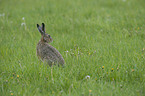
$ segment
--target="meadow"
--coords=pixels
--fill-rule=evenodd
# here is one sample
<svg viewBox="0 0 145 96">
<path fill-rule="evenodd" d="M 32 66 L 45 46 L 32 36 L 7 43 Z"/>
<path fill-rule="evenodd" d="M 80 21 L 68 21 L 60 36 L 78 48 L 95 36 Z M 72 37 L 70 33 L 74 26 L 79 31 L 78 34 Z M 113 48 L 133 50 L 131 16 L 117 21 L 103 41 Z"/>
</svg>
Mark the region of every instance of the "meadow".
<svg viewBox="0 0 145 96">
<path fill-rule="evenodd" d="M 64 96 L 145 96 L 145 0 L 0 0 L 0 96 Z M 61 53 L 65 60 L 65 67 L 56 67 L 58 66 L 49 67 L 39 60 L 36 55 L 36 46 L 41 37 L 41 35 L 37 29 L 36 24 L 40 24 L 44 22 L 46 26 L 46 33 L 50 34 L 53 39 L 53 42 L 49 44 L 54 47 Z"/>
</svg>

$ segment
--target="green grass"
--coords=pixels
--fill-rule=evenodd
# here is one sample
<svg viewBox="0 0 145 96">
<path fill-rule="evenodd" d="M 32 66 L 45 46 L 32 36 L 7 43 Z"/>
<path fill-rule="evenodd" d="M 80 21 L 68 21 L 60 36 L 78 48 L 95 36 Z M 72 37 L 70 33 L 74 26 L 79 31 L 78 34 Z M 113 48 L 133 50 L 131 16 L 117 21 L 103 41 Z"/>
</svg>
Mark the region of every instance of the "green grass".
<svg viewBox="0 0 145 96">
<path fill-rule="evenodd" d="M 145 48 L 145 31 L 145 0 L 42 0 L 0 0 L 0 70 L 0 92 L 1 96 L 9 96 L 13 94 L 15 96 L 64 96 L 86 96 L 90 95 L 97 96 L 145 96 Z M 41 36 L 36 27 L 36 23 L 40 24 L 44 22 L 46 26 L 46 33 L 50 34 L 54 41 L 50 44 L 60 51 L 65 60 L 66 64 L 64 68 L 58 67 L 57 66 L 51 67 L 45 65 L 40 61 L 38 59 L 36 55 L 36 46 L 41 37 Z M 84 79 L 88 74 L 91 79 Z M 24 16 L 25 20 L 21 20 Z M 27 24 L 22 26 L 22 23 Z M 102 69 L 103 65 L 105 69 Z"/>
</svg>

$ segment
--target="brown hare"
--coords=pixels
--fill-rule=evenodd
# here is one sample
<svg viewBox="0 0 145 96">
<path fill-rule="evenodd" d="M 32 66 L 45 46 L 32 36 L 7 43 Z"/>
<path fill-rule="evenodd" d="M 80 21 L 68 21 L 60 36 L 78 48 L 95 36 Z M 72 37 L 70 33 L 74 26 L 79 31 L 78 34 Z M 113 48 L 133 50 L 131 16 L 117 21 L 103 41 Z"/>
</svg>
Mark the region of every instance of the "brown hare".
<svg viewBox="0 0 145 96">
<path fill-rule="evenodd" d="M 58 64 L 58 66 L 61 65 L 63 66 L 65 62 L 62 56 L 57 49 L 47 43 L 49 43 L 53 41 L 53 40 L 49 34 L 45 33 L 45 25 L 43 22 L 41 27 L 40 25 L 39 27 L 39 24 L 37 24 L 37 27 L 39 31 L 41 34 L 41 40 L 38 42 L 37 47 L 37 54 L 38 58 L 40 58 L 43 62 L 47 62 L 48 64 L 48 65 L 52 66 L 54 63 L 54 65 Z"/>
</svg>

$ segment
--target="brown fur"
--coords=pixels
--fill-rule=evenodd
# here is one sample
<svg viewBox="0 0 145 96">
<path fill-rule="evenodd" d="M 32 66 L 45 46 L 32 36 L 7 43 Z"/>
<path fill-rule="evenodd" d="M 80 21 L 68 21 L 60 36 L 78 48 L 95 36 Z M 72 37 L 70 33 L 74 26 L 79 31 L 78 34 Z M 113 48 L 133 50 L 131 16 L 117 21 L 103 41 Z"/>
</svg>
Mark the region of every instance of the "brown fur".
<svg viewBox="0 0 145 96">
<path fill-rule="evenodd" d="M 40 41 L 38 43 L 36 49 L 37 47 L 37 55 L 42 61 L 47 62 L 51 67 L 53 63 L 55 66 L 56 64 L 60 65 L 64 65 L 65 62 L 62 56 L 57 49 L 50 45 L 48 43 L 52 42 L 52 38 L 49 36 L 51 35 L 49 35 L 44 32 L 44 34 L 42 34 L 43 32 L 42 33 L 40 32 L 42 36 Z M 44 30 L 39 30 L 39 28 L 41 27 L 37 26 L 39 31 L 43 31 Z M 44 29 L 43 27 L 42 29 Z"/>
</svg>

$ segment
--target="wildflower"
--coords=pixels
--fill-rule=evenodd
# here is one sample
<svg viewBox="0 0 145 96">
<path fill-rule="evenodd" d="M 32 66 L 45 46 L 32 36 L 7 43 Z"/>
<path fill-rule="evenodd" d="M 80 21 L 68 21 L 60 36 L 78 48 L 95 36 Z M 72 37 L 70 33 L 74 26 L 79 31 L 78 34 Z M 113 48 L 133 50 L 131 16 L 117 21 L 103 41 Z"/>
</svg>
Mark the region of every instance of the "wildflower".
<svg viewBox="0 0 145 96">
<path fill-rule="evenodd" d="M 62 93 L 64 91 L 62 90 L 59 92 Z"/>
<path fill-rule="evenodd" d="M 17 75 L 17 78 L 19 78 L 19 75 Z"/>
<path fill-rule="evenodd" d="M 134 69 L 132 69 L 132 72 L 134 72 Z"/>
<path fill-rule="evenodd" d="M 80 53 L 78 50 L 78 55 Z"/>
<path fill-rule="evenodd" d="M 97 81 L 97 78 L 94 79 Z"/>
<path fill-rule="evenodd" d="M 138 29 L 139 31 L 139 26 Z"/>
<path fill-rule="evenodd" d="M 10 21 L 10 23 L 13 23 L 13 21 Z"/>
<path fill-rule="evenodd" d="M 111 71 L 115 70 L 113 69 L 112 67 Z"/>
<path fill-rule="evenodd" d="M 114 81 L 114 78 L 111 79 Z"/>
<path fill-rule="evenodd" d="M 67 53 L 70 51 L 67 51 L 69 50 L 65 51 Z"/>
<path fill-rule="evenodd" d="M 144 52 L 144 47 L 143 50 Z"/>
<path fill-rule="evenodd" d="M 123 86 L 124 85 L 120 85 L 121 89 Z"/>
<path fill-rule="evenodd" d="M 13 95 L 13 93 L 10 94 Z"/>
<path fill-rule="evenodd" d="M 90 79 L 90 76 L 88 75 L 84 78 L 86 79 Z"/>
<path fill-rule="evenodd" d="M 13 79 L 13 77 L 10 78 Z"/>
<path fill-rule="evenodd" d="M 3 14 L 0 14 L 0 18 L 2 16 L 5 16 L 5 13 L 1 13 Z"/>
<path fill-rule="evenodd" d="M 91 55 L 91 53 L 88 54 Z"/>
<path fill-rule="evenodd" d="M 25 23 L 21 23 L 21 26 L 27 25 Z"/>
<path fill-rule="evenodd" d="M 52 94 L 54 94 L 54 91 L 52 91 Z"/>
<path fill-rule="evenodd" d="M 92 92 L 91 94 L 92 90 L 89 90 L 89 96 L 92 96 Z"/>
<path fill-rule="evenodd" d="M 22 19 L 23 20 L 25 20 L 24 16 Z"/>
<path fill-rule="evenodd" d="M 91 91 L 93 90 L 89 90 L 89 93 L 93 92 Z"/>
<path fill-rule="evenodd" d="M 104 66 L 102 66 L 102 69 L 104 69 Z"/>
<path fill-rule="evenodd" d="M 117 68 L 117 72 L 119 69 L 120 68 Z"/>
</svg>

